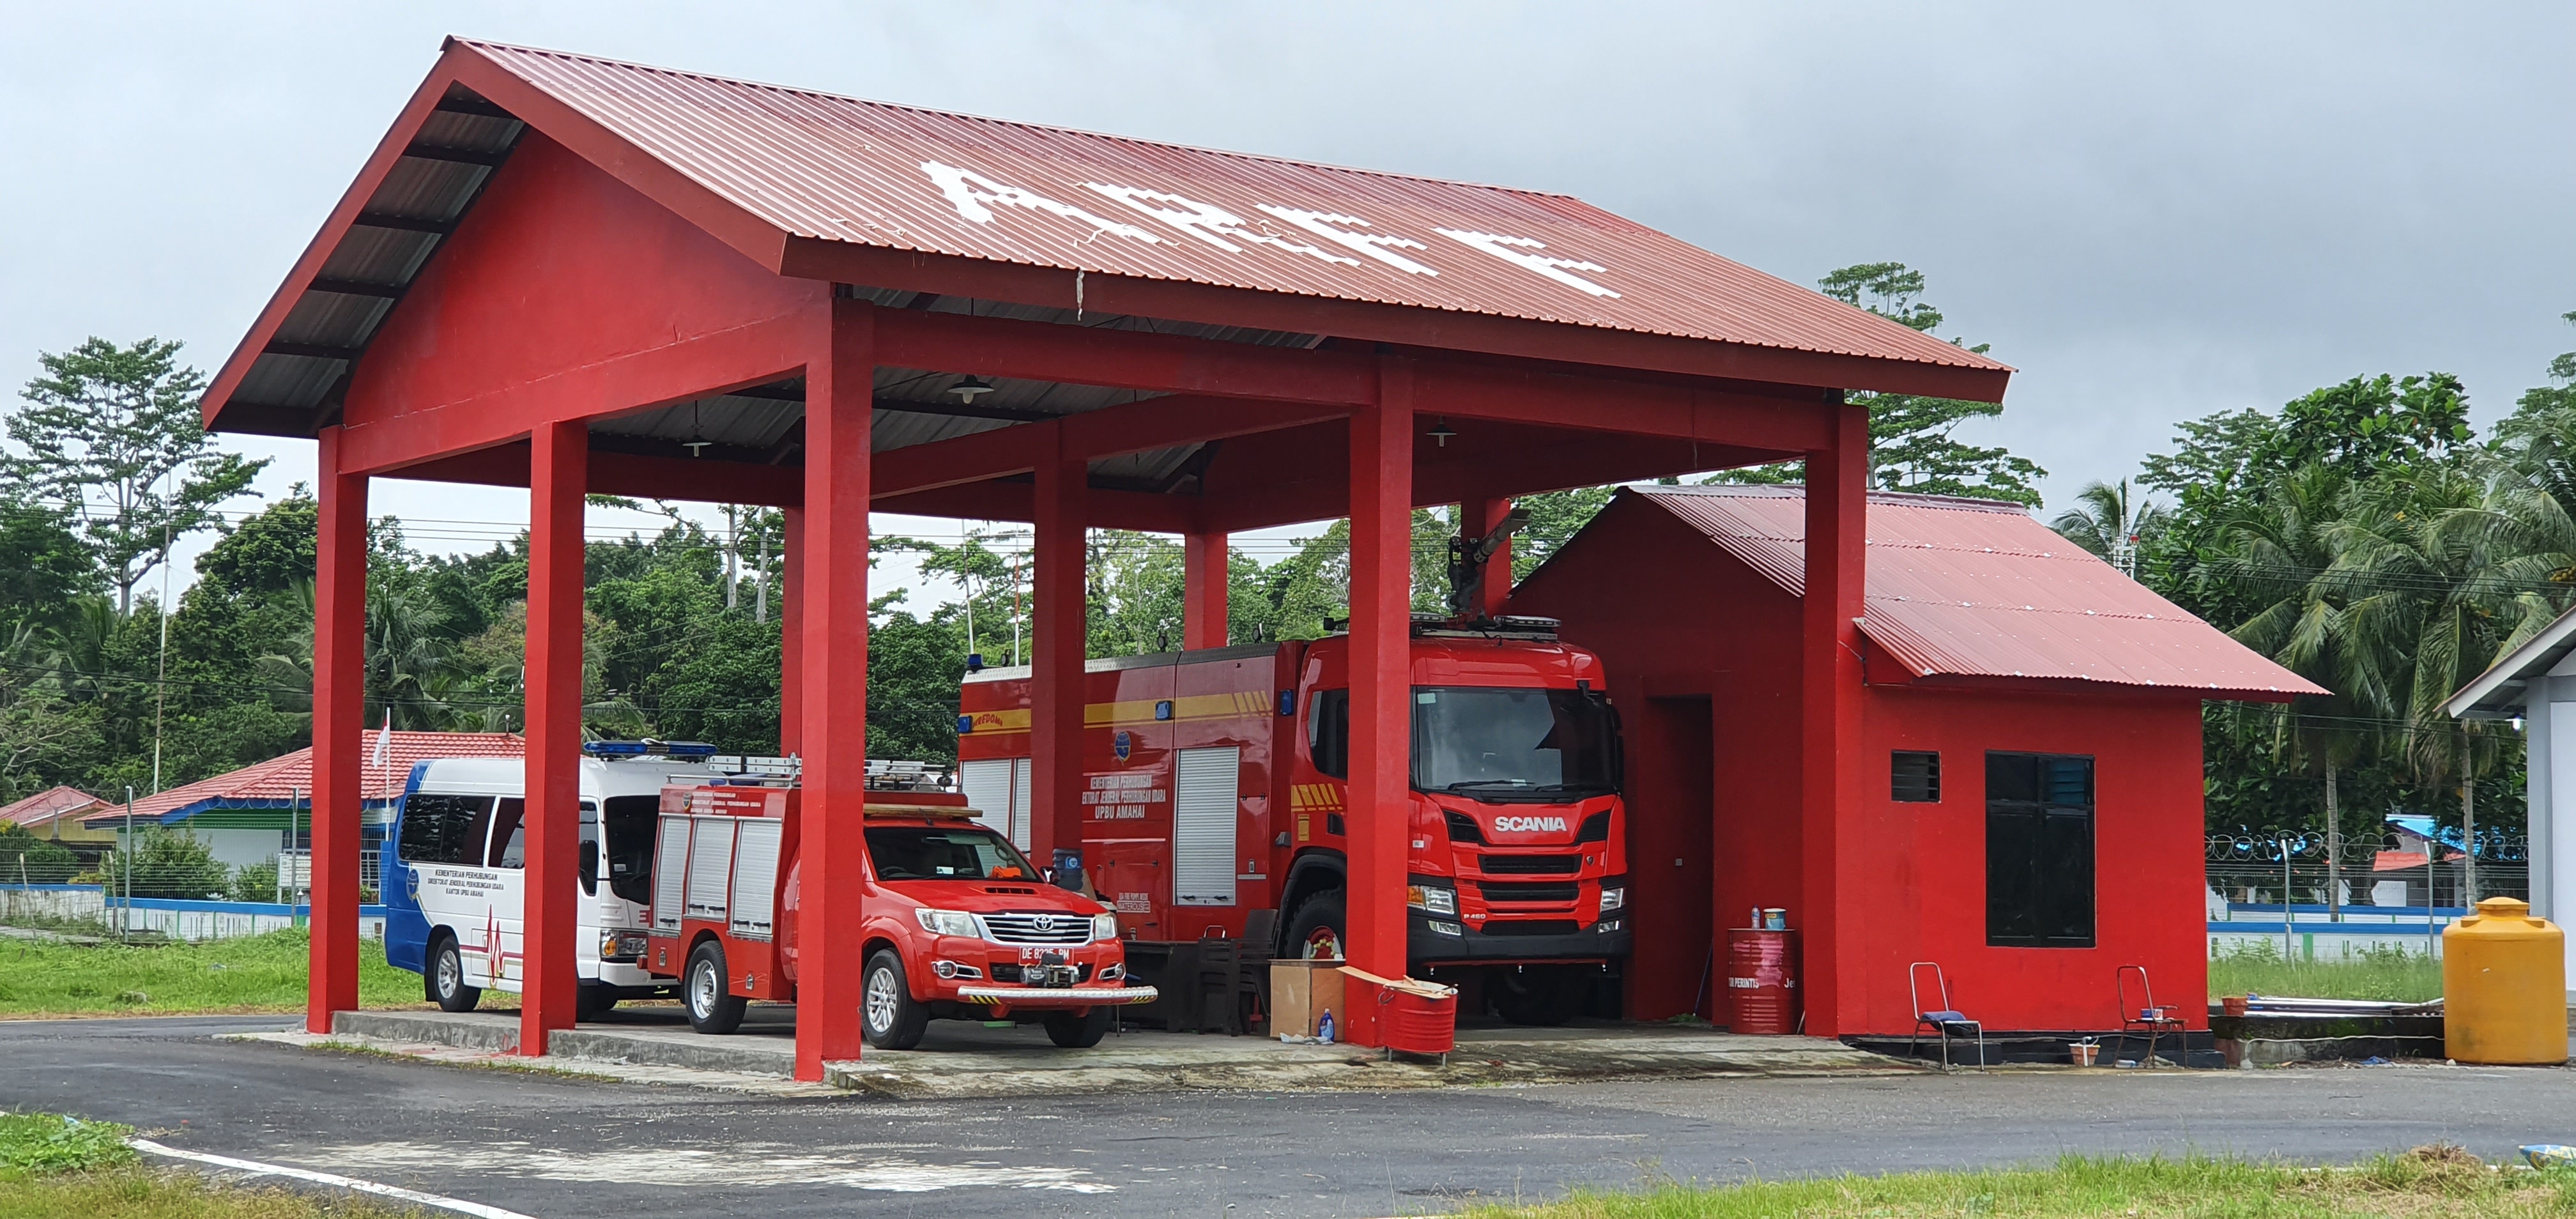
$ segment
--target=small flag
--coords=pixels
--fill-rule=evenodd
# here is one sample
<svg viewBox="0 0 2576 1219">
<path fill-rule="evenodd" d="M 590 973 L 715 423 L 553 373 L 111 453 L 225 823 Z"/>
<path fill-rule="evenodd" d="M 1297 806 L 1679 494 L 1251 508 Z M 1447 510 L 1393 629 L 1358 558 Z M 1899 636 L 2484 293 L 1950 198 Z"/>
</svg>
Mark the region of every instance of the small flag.
<svg viewBox="0 0 2576 1219">
<path fill-rule="evenodd" d="M 383 727 L 377 739 L 371 764 L 380 767 L 386 765 L 389 759 L 392 728 L 392 714 L 389 707 L 386 713 Z"/>
</svg>

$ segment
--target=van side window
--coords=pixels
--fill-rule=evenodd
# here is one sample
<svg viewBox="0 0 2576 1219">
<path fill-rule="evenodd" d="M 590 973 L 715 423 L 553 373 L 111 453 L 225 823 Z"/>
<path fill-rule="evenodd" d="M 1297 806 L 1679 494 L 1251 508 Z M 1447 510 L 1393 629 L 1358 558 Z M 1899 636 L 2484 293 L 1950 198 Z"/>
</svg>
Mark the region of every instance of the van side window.
<svg viewBox="0 0 2576 1219">
<path fill-rule="evenodd" d="M 477 866 L 488 866 L 485 853 L 491 838 L 492 809 L 494 801 L 492 797 L 473 797 L 474 813 L 466 829 L 463 842 L 452 848 L 458 856 L 457 862 Z"/>
<path fill-rule="evenodd" d="M 1318 771 L 1334 778 L 1347 778 L 1349 766 L 1350 718 L 1350 694 L 1348 689 L 1317 691 L 1308 704 L 1308 730 L 1310 755 Z"/>
<path fill-rule="evenodd" d="M 483 841 L 479 835 L 492 798 L 415 792 L 404 799 L 398 848 L 400 858 L 409 863 L 453 864 L 480 863 Z"/>
<path fill-rule="evenodd" d="M 490 841 L 493 845 L 487 865 L 496 868 L 521 869 L 525 867 L 524 803 L 521 798 L 503 797 L 498 800 Z"/>
</svg>

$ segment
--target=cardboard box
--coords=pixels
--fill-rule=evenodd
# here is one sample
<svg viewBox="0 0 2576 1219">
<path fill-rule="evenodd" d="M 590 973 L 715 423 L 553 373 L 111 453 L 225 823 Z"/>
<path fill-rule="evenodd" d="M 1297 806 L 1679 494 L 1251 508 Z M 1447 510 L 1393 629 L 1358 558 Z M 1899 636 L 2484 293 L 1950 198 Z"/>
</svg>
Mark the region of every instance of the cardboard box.
<svg viewBox="0 0 2576 1219">
<path fill-rule="evenodd" d="M 1322 1014 L 1329 1010 L 1334 1014 L 1337 1040 L 1349 1023 L 1345 1009 L 1345 976 L 1340 972 L 1341 960 L 1272 959 L 1269 1034 L 1316 1037 Z"/>
</svg>

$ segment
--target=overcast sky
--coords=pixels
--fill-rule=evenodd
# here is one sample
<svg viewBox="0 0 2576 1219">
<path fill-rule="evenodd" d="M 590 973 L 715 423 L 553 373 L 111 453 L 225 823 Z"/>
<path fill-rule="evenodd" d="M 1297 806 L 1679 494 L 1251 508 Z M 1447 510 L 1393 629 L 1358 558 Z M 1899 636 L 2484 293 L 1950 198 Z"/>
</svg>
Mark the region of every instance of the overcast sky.
<svg viewBox="0 0 2576 1219">
<path fill-rule="evenodd" d="M 2102 6 L 1591 4 L 480 4 L 44 5 L 12 0 L 0 75 L 0 379 L 23 385 L 38 353 L 90 336 L 178 338 L 209 372 L 223 361 L 452 32 L 958 111 L 1232 149 L 1566 192 L 1797 283 L 1855 261 L 1902 260 L 1926 272 L 1945 328 L 2017 366 L 2003 419 L 1975 433 L 2046 465 L 2052 507 L 2089 480 L 2125 475 L 2184 418 L 2282 400 L 2361 372 L 2456 371 L 2489 424 L 2576 338 L 2559 316 L 2576 307 L 2575 6 Z M 377 508 L 406 515 L 428 549 L 479 545 L 525 519 L 525 495 L 381 482 Z M 262 488 L 273 495 L 314 468 L 310 443 L 239 443 L 278 462 Z"/>
</svg>

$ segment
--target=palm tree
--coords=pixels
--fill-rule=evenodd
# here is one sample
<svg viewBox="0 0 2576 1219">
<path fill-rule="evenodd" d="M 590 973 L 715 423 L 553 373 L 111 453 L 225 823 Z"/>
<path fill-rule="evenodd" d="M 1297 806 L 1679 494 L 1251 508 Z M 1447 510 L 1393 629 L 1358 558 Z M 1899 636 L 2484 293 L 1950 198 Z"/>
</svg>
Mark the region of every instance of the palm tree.
<svg viewBox="0 0 2576 1219">
<path fill-rule="evenodd" d="M 2332 465 L 2312 463 L 2277 476 L 2219 529 L 2220 552 L 2202 567 L 2205 578 L 2224 579 L 2253 595 L 2259 607 L 2230 635 L 2331 693 L 2296 696 L 2274 723 L 2271 745 L 2274 755 L 2299 768 L 2322 771 L 2330 906 L 2340 906 L 2338 775 L 2382 747 L 2384 719 L 2399 702 L 2378 669 L 2360 663 L 2351 646 L 2351 626 L 2336 585 L 2323 579 L 2337 558 L 2331 539 L 2352 491 L 2347 475 Z"/>
<path fill-rule="evenodd" d="M 2050 528 L 2135 577 L 2135 557 L 2141 548 L 2152 544 L 2166 527 L 2170 516 L 2164 506 L 2133 498 L 2130 481 L 2124 478 L 2115 485 L 2094 481 L 2078 492 L 2074 506 L 2056 516 Z"/>
</svg>

